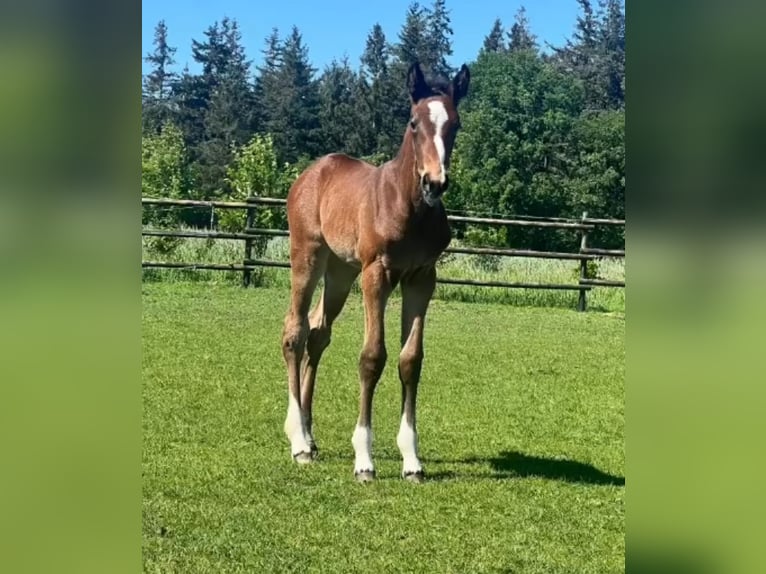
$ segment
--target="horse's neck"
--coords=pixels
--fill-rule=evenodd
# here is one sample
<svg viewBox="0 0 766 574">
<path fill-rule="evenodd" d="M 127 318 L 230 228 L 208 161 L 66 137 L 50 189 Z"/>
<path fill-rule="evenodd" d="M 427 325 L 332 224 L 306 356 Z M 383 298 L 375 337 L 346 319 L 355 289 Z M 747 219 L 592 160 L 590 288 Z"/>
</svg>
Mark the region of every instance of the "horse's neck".
<svg viewBox="0 0 766 574">
<path fill-rule="evenodd" d="M 395 188 L 396 188 L 401 200 L 411 204 L 416 207 L 421 203 L 421 196 L 418 183 L 418 176 L 416 166 L 411 131 L 407 130 L 404 135 L 402 143 L 397 154 L 388 164 L 388 168 L 391 174 L 395 179 Z"/>
</svg>

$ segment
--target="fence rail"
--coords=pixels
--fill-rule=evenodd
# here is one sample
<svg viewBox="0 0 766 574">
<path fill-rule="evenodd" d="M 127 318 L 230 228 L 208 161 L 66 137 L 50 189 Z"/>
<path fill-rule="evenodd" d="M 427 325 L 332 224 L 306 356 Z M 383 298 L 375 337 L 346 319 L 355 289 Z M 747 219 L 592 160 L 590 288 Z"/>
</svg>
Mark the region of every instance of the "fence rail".
<svg viewBox="0 0 766 574">
<path fill-rule="evenodd" d="M 585 212 L 580 219 L 550 218 L 527 216 L 515 216 L 511 218 L 490 218 L 448 214 L 448 221 L 498 226 L 514 226 L 572 230 L 580 233 L 580 248 L 578 252 L 557 252 L 487 247 L 447 247 L 446 253 L 485 255 L 525 258 L 538 258 L 564 260 L 575 260 L 580 262 L 580 276 L 577 284 L 556 284 L 492 281 L 484 281 L 468 279 L 437 278 L 437 282 L 442 284 L 508 288 L 566 290 L 579 291 L 577 310 L 585 311 L 586 305 L 586 292 L 595 287 L 625 287 L 625 282 L 598 278 L 588 277 L 587 262 L 604 257 L 625 257 L 625 250 L 602 249 L 588 246 L 588 233 L 600 225 L 625 225 L 625 220 L 597 218 L 589 218 Z M 228 232 L 213 230 L 142 229 L 142 236 L 223 239 L 240 240 L 245 242 L 243 262 L 229 264 L 197 262 L 142 261 L 142 268 L 170 268 L 175 269 L 237 271 L 243 273 L 243 287 L 251 283 L 252 271 L 259 267 L 290 268 L 290 262 L 252 258 L 253 240 L 259 236 L 289 236 L 288 230 L 258 228 L 252 227 L 257 206 L 285 207 L 287 200 L 278 198 L 252 197 L 243 202 L 221 201 L 182 200 L 166 198 L 142 198 L 142 206 L 151 205 L 174 207 L 202 207 L 211 209 L 211 222 L 213 209 L 246 209 L 247 222 L 243 232 Z"/>
</svg>

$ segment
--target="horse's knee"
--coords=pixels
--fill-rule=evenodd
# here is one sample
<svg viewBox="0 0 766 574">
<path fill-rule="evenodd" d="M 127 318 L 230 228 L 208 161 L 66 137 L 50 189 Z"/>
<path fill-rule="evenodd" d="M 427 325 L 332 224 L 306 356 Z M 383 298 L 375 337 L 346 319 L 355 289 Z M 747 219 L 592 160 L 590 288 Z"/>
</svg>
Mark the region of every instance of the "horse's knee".
<svg viewBox="0 0 766 574">
<path fill-rule="evenodd" d="M 313 356 L 323 352 L 330 343 L 331 341 L 331 331 L 330 327 L 316 327 L 310 329 L 307 342 L 307 350 L 309 354 Z"/>
<path fill-rule="evenodd" d="M 360 355 L 359 364 L 359 370 L 361 381 L 377 381 L 381 375 L 387 359 L 387 353 L 384 345 L 365 347 Z"/>
<path fill-rule="evenodd" d="M 308 320 L 304 317 L 302 318 L 290 313 L 285 320 L 282 338 L 282 344 L 283 354 L 286 359 L 300 353 L 306 343 L 308 332 Z"/>
<path fill-rule="evenodd" d="M 399 375 L 402 382 L 405 383 L 417 382 L 419 381 L 423 358 L 423 354 L 422 351 L 412 351 L 405 348 L 400 354 L 399 359 Z"/>
</svg>

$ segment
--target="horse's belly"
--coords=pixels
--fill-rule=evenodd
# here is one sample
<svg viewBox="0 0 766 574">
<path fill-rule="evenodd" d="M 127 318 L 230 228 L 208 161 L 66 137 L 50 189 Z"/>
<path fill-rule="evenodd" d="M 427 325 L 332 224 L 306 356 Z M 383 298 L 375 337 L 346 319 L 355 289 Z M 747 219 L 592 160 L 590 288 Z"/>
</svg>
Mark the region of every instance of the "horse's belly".
<svg viewBox="0 0 766 574">
<path fill-rule="evenodd" d="M 330 235 L 325 235 L 324 239 L 332 253 L 339 259 L 344 262 L 355 266 L 359 266 L 360 262 L 358 253 L 356 236 L 352 235 L 345 236 L 341 235 L 336 236 Z"/>
</svg>

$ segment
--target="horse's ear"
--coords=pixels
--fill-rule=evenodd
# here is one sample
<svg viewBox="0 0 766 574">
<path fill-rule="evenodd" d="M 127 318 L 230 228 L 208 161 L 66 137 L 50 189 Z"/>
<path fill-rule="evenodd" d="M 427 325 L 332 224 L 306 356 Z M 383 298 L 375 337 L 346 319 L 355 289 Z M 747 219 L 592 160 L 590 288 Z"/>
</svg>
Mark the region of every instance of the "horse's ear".
<svg viewBox="0 0 766 574">
<path fill-rule="evenodd" d="M 426 82 L 422 71 L 418 62 L 416 61 L 409 68 L 407 76 L 407 85 L 412 103 L 416 103 L 429 92 L 429 88 Z"/>
<path fill-rule="evenodd" d="M 470 73 L 468 68 L 464 63 L 461 68 L 454 78 L 452 84 L 452 99 L 456 107 L 459 102 L 467 93 L 470 80 Z"/>
</svg>

